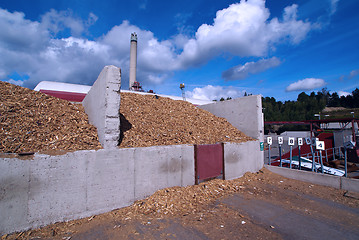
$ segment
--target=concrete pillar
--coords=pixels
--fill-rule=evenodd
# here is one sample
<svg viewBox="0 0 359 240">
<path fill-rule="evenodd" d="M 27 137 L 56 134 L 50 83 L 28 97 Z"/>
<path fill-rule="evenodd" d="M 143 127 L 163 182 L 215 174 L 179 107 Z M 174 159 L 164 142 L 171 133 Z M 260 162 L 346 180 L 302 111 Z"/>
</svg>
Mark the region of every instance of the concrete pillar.
<svg viewBox="0 0 359 240">
<path fill-rule="evenodd" d="M 132 33 L 131 36 L 130 55 L 130 68 L 129 85 L 129 89 L 132 90 L 132 85 L 133 87 L 134 82 L 136 82 L 136 77 L 137 59 L 137 35 L 136 33 Z"/>
<path fill-rule="evenodd" d="M 88 116 L 90 123 L 96 126 L 98 134 L 99 140 L 103 148 L 113 148 L 117 147 L 120 135 L 120 116 L 119 112 L 120 106 L 120 97 L 121 75 L 121 69 L 114 66 L 105 66 L 83 101 L 82 103 Z"/>
</svg>

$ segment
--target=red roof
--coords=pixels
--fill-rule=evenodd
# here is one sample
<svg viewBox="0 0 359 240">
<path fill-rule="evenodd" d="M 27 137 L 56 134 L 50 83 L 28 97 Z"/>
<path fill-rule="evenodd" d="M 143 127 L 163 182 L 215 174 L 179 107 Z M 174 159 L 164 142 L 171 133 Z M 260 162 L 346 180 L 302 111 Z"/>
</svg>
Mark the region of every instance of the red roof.
<svg viewBox="0 0 359 240">
<path fill-rule="evenodd" d="M 40 89 L 40 92 L 44 93 L 48 95 L 73 102 L 82 102 L 85 97 L 88 94 L 82 93 L 70 92 L 60 91 L 48 90 Z"/>
</svg>

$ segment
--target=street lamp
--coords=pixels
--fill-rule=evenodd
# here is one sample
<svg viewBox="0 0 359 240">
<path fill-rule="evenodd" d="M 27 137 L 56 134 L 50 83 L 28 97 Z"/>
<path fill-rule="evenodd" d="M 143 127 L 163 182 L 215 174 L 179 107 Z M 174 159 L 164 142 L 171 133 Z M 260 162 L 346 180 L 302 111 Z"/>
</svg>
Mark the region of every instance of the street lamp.
<svg viewBox="0 0 359 240">
<path fill-rule="evenodd" d="M 354 119 L 354 112 L 351 112 L 351 113 L 353 116 Z"/>
<path fill-rule="evenodd" d="M 315 117 L 319 117 L 319 121 L 320 119 L 320 114 L 314 114 Z"/>
</svg>

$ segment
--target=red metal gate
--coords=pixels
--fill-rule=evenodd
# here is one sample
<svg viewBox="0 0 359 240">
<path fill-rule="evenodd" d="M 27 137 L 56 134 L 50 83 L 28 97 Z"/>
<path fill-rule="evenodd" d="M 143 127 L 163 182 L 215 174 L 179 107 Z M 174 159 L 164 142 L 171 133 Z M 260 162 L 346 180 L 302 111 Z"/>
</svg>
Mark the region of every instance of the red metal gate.
<svg viewBox="0 0 359 240">
<path fill-rule="evenodd" d="M 215 178 L 222 175 L 222 179 L 225 179 L 224 170 L 224 143 L 217 143 L 219 144 L 195 145 L 194 144 L 195 162 L 195 183 L 198 184 L 200 180 L 206 180 Z"/>
</svg>

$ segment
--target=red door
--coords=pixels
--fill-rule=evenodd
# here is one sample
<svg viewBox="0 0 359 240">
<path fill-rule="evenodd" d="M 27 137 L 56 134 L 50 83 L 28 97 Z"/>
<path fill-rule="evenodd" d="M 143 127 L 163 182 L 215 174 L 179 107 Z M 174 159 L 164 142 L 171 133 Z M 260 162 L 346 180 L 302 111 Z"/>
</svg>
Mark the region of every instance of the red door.
<svg viewBox="0 0 359 240">
<path fill-rule="evenodd" d="M 195 176 L 196 178 L 195 183 L 198 184 L 200 180 L 206 180 L 210 179 L 215 178 L 222 175 L 222 179 L 224 179 L 224 160 L 223 143 L 219 143 L 217 144 L 195 145 Z"/>
</svg>

